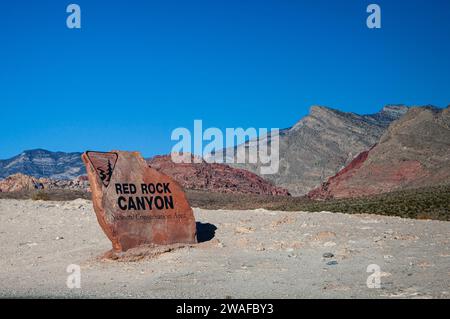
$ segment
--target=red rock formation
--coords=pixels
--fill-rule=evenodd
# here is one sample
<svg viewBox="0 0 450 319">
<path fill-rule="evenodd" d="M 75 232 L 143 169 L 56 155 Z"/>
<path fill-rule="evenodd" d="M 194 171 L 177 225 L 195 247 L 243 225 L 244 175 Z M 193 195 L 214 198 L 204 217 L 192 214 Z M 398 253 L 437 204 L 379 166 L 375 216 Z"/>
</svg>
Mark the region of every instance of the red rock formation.
<svg viewBox="0 0 450 319">
<path fill-rule="evenodd" d="M 19 173 L 20 174 L 15 174 L 10 176 L 3 180 L 0 180 L 0 192 L 11 192 L 28 191 L 43 188 L 43 184 L 44 180 L 43 179 L 39 179 Z"/>
<path fill-rule="evenodd" d="M 30 176 L 22 174 L 14 174 L 0 181 L 0 192 L 13 192 L 30 191 L 40 189 L 66 189 L 71 190 L 90 191 L 89 187 L 89 183 L 86 176 L 81 176 L 76 178 L 72 180 L 58 180 L 43 178 L 37 178 Z"/>
<path fill-rule="evenodd" d="M 368 151 L 363 152 L 359 155 L 346 167 L 326 182 L 320 187 L 309 192 L 308 197 L 315 199 L 344 198 L 378 194 L 398 190 L 446 184 L 450 184 L 450 108 L 441 110 L 429 107 L 421 108 L 413 108 L 401 119 L 393 123 L 377 145 Z"/>
<path fill-rule="evenodd" d="M 269 195 L 288 196 L 289 192 L 285 189 L 273 185 L 257 175 L 246 170 L 233 168 L 224 164 L 212 163 L 208 163 L 202 160 L 201 163 L 174 163 L 171 159 L 170 155 L 157 156 L 147 161 L 150 166 L 159 171 L 172 177 L 186 189 L 204 190 L 213 192 L 230 193 L 253 194 Z"/>
<path fill-rule="evenodd" d="M 363 164 L 367 160 L 369 153 L 376 145 L 374 145 L 370 150 L 364 151 L 357 156 L 345 167 L 334 176 L 330 178 L 318 188 L 314 189 L 308 193 L 308 197 L 315 199 L 327 199 L 332 198 L 336 196 L 335 191 L 336 187 L 342 182 L 350 178 Z"/>
</svg>

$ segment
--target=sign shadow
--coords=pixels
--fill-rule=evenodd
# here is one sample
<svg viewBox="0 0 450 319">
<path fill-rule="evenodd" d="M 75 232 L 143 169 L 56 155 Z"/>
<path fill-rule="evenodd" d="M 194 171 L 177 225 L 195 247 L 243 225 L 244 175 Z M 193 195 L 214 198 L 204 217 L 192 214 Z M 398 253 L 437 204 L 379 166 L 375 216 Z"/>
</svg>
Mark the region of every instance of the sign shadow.
<svg viewBox="0 0 450 319">
<path fill-rule="evenodd" d="M 197 239 L 198 243 L 206 242 L 211 240 L 214 238 L 217 228 L 214 224 L 197 222 L 196 221 Z"/>
</svg>

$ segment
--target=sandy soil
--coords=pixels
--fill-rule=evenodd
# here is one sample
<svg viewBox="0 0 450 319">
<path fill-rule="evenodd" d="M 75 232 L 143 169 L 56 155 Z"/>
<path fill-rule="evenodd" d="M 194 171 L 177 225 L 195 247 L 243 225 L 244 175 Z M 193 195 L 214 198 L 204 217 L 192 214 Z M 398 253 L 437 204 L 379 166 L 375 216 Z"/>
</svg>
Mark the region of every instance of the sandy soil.
<svg viewBox="0 0 450 319">
<path fill-rule="evenodd" d="M 195 216 L 200 225 L 202 243 L 191 247 L 184 247 L 136 262 L 101 261 L 98 257 L 111 248 L 110 244 L 98 225 L 90 202 L 85 200 L 66 202 L 36 202 L 28 200 L 0 200 L 0 297 L 54 297 L 83 298 L 98 297 L 177 298 L 239 298 L 450 298 L 450 222 L 412 220 L 370 215 L 348 215 L 332 213 L 274 212 L 263 210 L 243 211 L 207 210 L 195 209 Z M 81 288 L 69 289 L 66 284 L 68 274 L 66 270 L 69 264 L 81 265 Z M 376 263 L 381 269 L 381 288 L 368 288 L 366 282 L 369 274 L 366 267 Z"/>
</svg>

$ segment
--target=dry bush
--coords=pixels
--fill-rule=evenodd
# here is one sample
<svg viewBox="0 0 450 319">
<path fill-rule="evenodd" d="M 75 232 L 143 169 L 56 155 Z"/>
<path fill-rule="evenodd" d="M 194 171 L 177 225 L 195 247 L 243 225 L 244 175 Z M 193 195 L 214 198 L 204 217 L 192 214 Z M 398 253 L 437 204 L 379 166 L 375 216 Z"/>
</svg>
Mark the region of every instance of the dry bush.
<svg viewBox="0 0 450 319">
<path fill-rule="evenodd" d="M 36 201 L 39 200 L 47 201 L 50 200 L 50 196 L 44 191 L 40 190 L 40 191 L 35 192 L 31 195 L 31 199 Z"/>
</svg>

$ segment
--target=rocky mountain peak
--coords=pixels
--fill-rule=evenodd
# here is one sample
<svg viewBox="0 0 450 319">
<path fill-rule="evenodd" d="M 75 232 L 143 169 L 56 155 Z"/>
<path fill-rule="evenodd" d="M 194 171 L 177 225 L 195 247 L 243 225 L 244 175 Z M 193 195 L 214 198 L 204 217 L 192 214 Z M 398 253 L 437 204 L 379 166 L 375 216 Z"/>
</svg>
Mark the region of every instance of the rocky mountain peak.
<svg viewBox="0 0 450 319">
<path fill-rule="evenodd" d="M 336 113 L 340 112 L 340 111 L 324 106 L 318 105 L 314 105 L 310 107 L 309 111 L 309 115 L 316 115 L 323 114 Z"/>
<path fill-rule="evenodd" d="M 377 113 L 377 114 L 394 119 L 397 119 L 403 115 L 407 112 L 409 108 L 407 106 L 403 105 L 387 105 L 383 107 L 381 111 Z"/>
<path fill-rule="evenodd" d="M 301 119 L 296 123 L 288 130 L 295 131 L 303 127 L 312 121 L 318 120 L 321 121 L 327 121 L 332 119 L 336 119 L 346 113 L 324 106 L 316 105 L 312 105 L 309 110 L 309 114 Z"/>
<path fill-rule="evenodd" d="M 392 113 L 406 113 L 408 109 L 408 107 L 402 104 L 393 104 L 389 105 L 389 104 L 382 108 L 381 112 Z"/>
<path fill-rule="evenodd" d="M 343 112 L 339 110 L 328 107 L 326 106 L 314 105 L 310 107 L 308 118 L 309 117 L 325 118 L 330 117 L 344 117 L 354 115 L 356 114 L 351 113 Z"/>
</svg>

